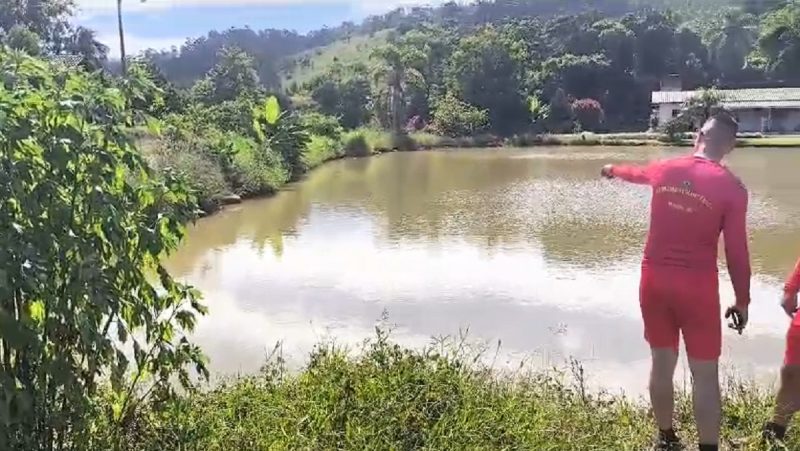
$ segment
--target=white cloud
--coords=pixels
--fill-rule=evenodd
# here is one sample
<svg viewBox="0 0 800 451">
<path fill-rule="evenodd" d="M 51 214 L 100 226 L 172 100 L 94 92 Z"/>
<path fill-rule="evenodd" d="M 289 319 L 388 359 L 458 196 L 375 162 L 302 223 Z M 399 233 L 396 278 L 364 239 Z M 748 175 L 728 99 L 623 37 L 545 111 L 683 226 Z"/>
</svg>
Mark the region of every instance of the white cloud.
<svg viewBox="0 0 800 451">
<path fill-rule="evenodd" d="M 125 41 L 126 47 L 126 53 L 130 55 L 136 55 L 140 52 L 149 49 L 162 50 L 169 49 L 173 46 L 179 46 L 185 42 L 186 37 L 176 37 L 154 38 L 141 36 L 134 34 L 126 33 L 126 37 Z M 120 55 L 119 38 L 117 34 L 104 34 L 98 35 L 98 40 L 109 47 L 109 57 L 112 59 L 119 59 Z"/>
</svg>

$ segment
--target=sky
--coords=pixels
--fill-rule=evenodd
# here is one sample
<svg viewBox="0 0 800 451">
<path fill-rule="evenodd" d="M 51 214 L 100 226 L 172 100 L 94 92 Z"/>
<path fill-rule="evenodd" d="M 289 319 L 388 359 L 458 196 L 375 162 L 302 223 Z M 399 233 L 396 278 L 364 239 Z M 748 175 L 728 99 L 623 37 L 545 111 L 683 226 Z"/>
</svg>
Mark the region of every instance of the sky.
<svg viewBox="0 0 800 451">
<path fill-rule="evenodd" d="M 441 4 L 444 0 L 421 1 L 417 0 L 147 0 L 144 4 L 138 0 L 123 0 L 123 7 L 127 50 L 131 55 L 148 48 L 165 49 L 182 44 L 189 37 L 197 37 L 213 29 L 222 30 L 232 27 L 249 26 L 254 29 L 277 28 L 306 32 L 326 26 L 335 26 L 344 21 L 350 20 L 358 22 L 369 15 L 383 13 L 399 6 L 430 5 Z M 111 58 L 119 58 L 119 49 L 115 0 L 77 0 L 78 10 L 74 22 L 97 31 L 99 40 L 109 46 Z"/>
</svg>

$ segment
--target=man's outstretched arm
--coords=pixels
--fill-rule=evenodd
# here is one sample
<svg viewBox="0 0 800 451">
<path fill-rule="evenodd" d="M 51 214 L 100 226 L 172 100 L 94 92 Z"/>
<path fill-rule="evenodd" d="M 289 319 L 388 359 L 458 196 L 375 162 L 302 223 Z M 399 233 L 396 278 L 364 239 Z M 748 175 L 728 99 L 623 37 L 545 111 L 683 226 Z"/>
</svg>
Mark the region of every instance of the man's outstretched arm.
<svg viewBox="0 0 800 451">
<path fill-rule="evenodd" d="M 652 163 L 645 166 L 627 165 L 608 165 L 603 168 L 602 175 L 608 178 L 617 178 L 632 183 L 646 185 L 651 184 L 657 163 Z"/>
<path fill-rule="evenodd" d="M 797 295 L 800 290 L 800 261 L 799 259 L 794 269 L 794 270 L 788 278 L 784 287 L 784 292 L 793 295 Z"/>
<path fill-rule="evenodd" d="M 724 217 L 723 230 L 727 265 L 735 293 L 737 307 L 746 309 L 750 303 L 750 294 L 751 272 L 746 220 L 748 205 L 747 191 L 743 189 L 737 195 Z"/>
</svg>

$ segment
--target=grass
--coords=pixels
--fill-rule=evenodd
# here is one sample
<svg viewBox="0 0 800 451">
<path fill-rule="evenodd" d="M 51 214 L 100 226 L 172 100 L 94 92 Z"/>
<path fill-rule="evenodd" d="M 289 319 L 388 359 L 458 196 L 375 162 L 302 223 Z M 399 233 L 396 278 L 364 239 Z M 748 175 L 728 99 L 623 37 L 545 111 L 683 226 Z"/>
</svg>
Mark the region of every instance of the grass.
<svg viewBox="0 0 800 451">
<path fill-rule="evenodd" d="M 385 30 L 377 33 L 373 36 L 365 35 L 354 36 L 348 40 L 339 40 L 327 46 L 316 48 L 288 57 L 297 60 L 298 64 L 294 70 L 284 75 L 282 82 L 285 87 L 294 82 L 300 85 L 311 80 L 316 76 L 327 72 L 337 62 L 343 64 L 361 63 L 368 64 L 370 55 L 374 49 L 386 43 L 390 30 Z M 309 57 L 312 65 L 307 67 L 302 67 L 298 62 L 305 57 Z"/>
<path fill-rule="evenodd" d="M 325 162 L 339 158 L 344 156 L 344 150 L 342 142 L 334 138 L 322 136 L 312 135 L 311 140 L 308 146 L 304 159 L 306 166 L 310 169 L 316 168 Z"/>
<path fill-rule="evenodd" d="M 443 340 L 423 349 L 406 349 L 394 344 L 380 328 L 376 336 L 356 354 L 326 343 L 315 348 L 302 371 L 287 373 L 280 358 L 272 359 L 258 376 L 233 379 L 217 387 L 191 394 L 160 408 L 144 408 L 128 430 L 127 449 L 148 450 L 174 449 L 195 450 L 374 449 L 485 450 L 646 450 L 655 428 L 645 403 L 618 395 L 592 392 L 586 389 L 584 369 L 575 361 L 566 370 L 540 372 L 523 367 L 511 372 L 497 372 L 487 365 L 485 349 L 466 346 L 463 341 Z M 730 380 L 724 398 L 723 440 L 737 449 L 758 449 L 759 426 L 767 419 L 773 400 L 771 395 L 746 383 Z M 677 425 L 687 447 L 696 441 L 689 398 L 681 394 L 676 407 Z M 792 434 L 787 449 L 797 449 L 800 443 Z"/>
</svg>

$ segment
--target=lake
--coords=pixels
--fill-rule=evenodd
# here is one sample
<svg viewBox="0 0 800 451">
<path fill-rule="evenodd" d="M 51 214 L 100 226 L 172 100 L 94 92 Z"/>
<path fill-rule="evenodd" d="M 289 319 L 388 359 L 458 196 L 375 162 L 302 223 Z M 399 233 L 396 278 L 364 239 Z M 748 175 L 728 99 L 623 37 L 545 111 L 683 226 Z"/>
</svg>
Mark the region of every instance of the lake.
<svg viewBox="0 0 800 451">
<path fill-rule="evenodd" d="M 608 162 L 645 161 L 689 151 L 634 148 L 557 148 L 440 151 L 388 154 L 371 158 L 329 162 L 273 198 L 251 201 L 202 220 L 190 228 L 184 244 L 166 264 L 173 275 L 201 290 L 212 313 L 201 321 L 194 337 L 211 359 L 211 370 L 220 375 L 255 373 L 278 341 L 288 359 L 301 364 L 314 344 L 327 340 L 354 347 L 373 334 L 375 325 L 386 311 L 396 341 L 411 346 L 425 346 L 433 337 L 466 335 L 469 342 L 487 342 L 499 368 L 516 366 L 521 360 L 538 367 L 562 366 L 573 357 L 584 364 L 592 387 L 644 394 L 650 354 L 643 338 L 638 303 L 639 264 L 648 221 L 649 188 L 599 179 L 599 169 Z M 740 149 L 728 163 L 750 188 L 750 232 L 754 277 L 750 327 L 743 338 L 725 331 L 724 366 L 739 375 L 771 382 L 782 359 L 783 339 L 788 322 L 778 305 L 783 280 L 800 254 L 800 149 Z M 725 269 L 721 270 L 723 307 L 734 301 Z"/>
</svg>

